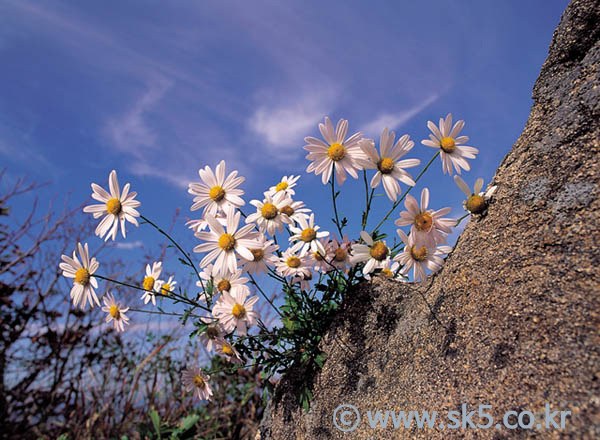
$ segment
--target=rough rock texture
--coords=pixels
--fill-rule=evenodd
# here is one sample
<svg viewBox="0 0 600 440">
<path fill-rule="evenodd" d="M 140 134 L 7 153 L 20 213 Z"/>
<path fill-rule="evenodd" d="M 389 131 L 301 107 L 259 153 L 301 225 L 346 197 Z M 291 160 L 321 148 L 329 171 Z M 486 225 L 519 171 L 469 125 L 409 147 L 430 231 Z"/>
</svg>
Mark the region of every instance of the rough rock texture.
<svg viewBox="0 0 600 440">
<path fill-rule="evenodd" d="M 433 280 L 428 289 L 379 279 L 357 290 L 326 337 L 324 347 L 329 357 L 322 371 L 314 380 L 314 401 L 308 414 L 297 406 L 294 377 L 283 378 L 263 422 L 260 439 L 264 439 L 517 438 L 600 438 L 600 199 L 600 163 L 599 159 L 600 119 L 600 3 L 594 0 L 574 0 L 567 8 L 553 37 L 549 53 L 533 91 L 534 104 L 524 131 L 499 168 L 493 181 L 499 189 L 486 217 L 471 220 L 441 272 Z M 572 411 L 563 430 L 476 429 L 370 429 L 366 412 L 370 410 L 414 410 L 461 411 L 462 402 L 475 410 L 479 404 L 493 404 L 494 425 L 508 410 L 530 410 L 540 422 L 547 402 L 553 410 Z M 333 425 L 333 411 L 342 403 L 356 406 L 363 418 L 355 431 L 343 433 Z M 433 309 L 435 317 L 424 302 L 424 296 Z M 484 419 L 473 418 L 474 423 L 486 424 Z"/>
</svg>

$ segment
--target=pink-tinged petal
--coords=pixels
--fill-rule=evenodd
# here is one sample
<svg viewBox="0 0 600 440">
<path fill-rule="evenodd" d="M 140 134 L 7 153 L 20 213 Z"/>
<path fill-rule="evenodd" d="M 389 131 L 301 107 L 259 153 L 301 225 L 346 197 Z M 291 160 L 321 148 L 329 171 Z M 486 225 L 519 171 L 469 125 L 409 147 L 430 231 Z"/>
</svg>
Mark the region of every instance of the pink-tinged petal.
<svg viewBox="0 0 600 440">
<path fill-rule="evenodd" d="M 206 213 L 205 218 L 207 222 L 211 231 L 219 237 L 224 234 L 225 234 L 225 230 L 222 225 L 213 215 L 207 214 Z"/>
<path fill-rule="evenodd" d="M 463 144 L 469 141 L 469 137 L 467 136 L 459 136 L 455 138 L 455 141 L 458 146 L 459 145 Z"/>
<path fill-rule="evenodd" d="M 372 178 L 370 183 L 370 187 L 372 188 L 376 188 L 381 182 L 382 176 L 381 172 L 377 171 Z"/>
<path fill-rule="evenodd" d="M 115 170 L 112 170 L 109 177 L 109 187 L 111 195 L 111 196 L 120 200 L 120 192 L 119 185 L 117 177 L 117 174 Z"/>
<path fill-rule="evenodd" d="M 343 119 L 340 119 L 337 124 L 336 131 L 336 140 L 337 142 L 342 144 L 343 143 L 348 131 L 348 121 Z"/>
<path fill-rule="evenodd" d="M 470 189 L 466 183 L 460 176 L 457 175 L 453 177 L 456 184 L 467 197 L 470 197 L 472 193 Z"/>
<path fill-rule="evenodd" d="M 328 182 L 331 177 L 334 165 L 332 160 L 327 165 L 326 171 L 322 173 L 322 183 L 325 184 Z"/>
<path fill-rule="evenodd" d="M 365 231 L 361 231 L 360 234 L 360 236 L 367 245 L 372 246 L 374 242 L 371 236 Z"/>
<path fill-rule="evenodd" d="M 219 248 L 217 248 L 207 254 L 201 261 L 200 263 L 200 267 L 205 267 L 215 259 L 223 251 Z"/>
<path fill-rule="evenodd" d="M 346 173 L 345 168 L 336 164 L 335 167 L 335 175 L 338 185 L 342 186 L 346 179 Z"/>
<path fill-rule="evenodd" d="M 465 124 L 465 122 L 464 120 L 460 120 L 456 122 L 449 135 L 449 137 L 453 138 L 455 139 L 463 128 Z"/>
<path fill-rule="evenodd" d="M 405 207 L 412 218 L 419 214 L 420 210 L 419 206 L 416 200 L 412 195 L 408 194 L 409 195 L 406 195 L 405 203 Z"/>
<path fill-rule="evenodd" d="M 88 213 L 99 213 L 101 214 L 107 212 L 106 206 L 107 205 L 104 204 L 100 205 L 89 205 L 83 208 L 83 212 Z"/>
<path fill-rule="evenodd" d="M 442 134 L 438 128 L 432 121 L 428 121 L 427 124 L 427 126 L 434 135 L 440 140 L 443 138 Z M 422 144 L 424 142 L 423 140 Z"/>
<path fill-rule="evenodd" d="M 372 258 L 370 258 L 365 265 L 363 269 L 363 274 L 367 274 L 372 272 L 375 268 L 376 264 L 376 260 Z"/>
<path fill-rule="evenodd" d="M 304 138 L 304 140 L 308 145 L 306 146 L 319 146 L 324 148 L 328 148 L 330 146 L 318 138 L 308 136 Z"/>
<path fill-rule="evenodd" d="M 396 182 L 392 177 L 388 176 L 383 176 L 383 184 L 385 192 L 389 199 L 395 202 L 397 199 L 397 189 L 399 190 L 399 188 L 397 188 L 397 183 Z"/>
<path fill-rule="evenodd" d="M 429 140 L 422 140 L 421 143 L 423 145 L 433 148 L 439 149 L 440 147 L 439 143 Z"/>
<path fill-rule="evenodd" d="M 422 191 L 421 196 L 421 211 L 426 211 L 428 207 L 429 201 L 429 192 L 428 188 L 424 188 Z"/>
<path fill-rule="evenodd" d="M 218 185 L 222 185 L 224 183 L 225 175 L 225 161 L 221 160 L 217 166 L 215 172 L 216 179 Z"/>
</svg>

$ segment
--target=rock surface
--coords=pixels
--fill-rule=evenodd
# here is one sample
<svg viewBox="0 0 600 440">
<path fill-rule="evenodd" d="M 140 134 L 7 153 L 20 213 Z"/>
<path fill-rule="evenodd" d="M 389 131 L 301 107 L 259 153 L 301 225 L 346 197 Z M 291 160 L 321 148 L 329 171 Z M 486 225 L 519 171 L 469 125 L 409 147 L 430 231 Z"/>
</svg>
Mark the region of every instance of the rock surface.
<svg viewBox="0 0 600 440">
<path fill-rule="evenodd" d="M 314 400 L 308 414 L 297 406 L 296 385 L 291 377 L 283 378 L 263 420 L 260 439 L 272 439 L 509 438 L 600 438 L 600 161 L 600 25 L 600 3 L 594 0 L 572 0 L 554 34 L 548 56 L 533 90 L 534 104 L 525 129 L 497 171 L 492 183 L 499 187 L 486 217 L 471 219 L 442 270 L 426 288 L 379 279 L 361 287 L 343 309 L 324 341 L 329 360 L 313 382 Z M 442 430 L 437 426 L 431 429 L 393 429 L 391 418 L 386 429 L 370 429 L 367 410 L 459 411 L 465 402 L 471 411 L 484 404 L 493 405 L 494 426 L 505 412 L 530 410 L 543 426 L 546 402 L 554 410 L 571 411 L 563 429 L 531 430 L 519 428 Z M 341 404 L 355 405 L 362 418 L 354 432 L 340 432 L 333 423 L 334 410 Z M 473 423 L 486 424 L 486 420 L 473 417 Z M 511 416 L 508 423 L 516 423 L 516 417 Z"/>
</svg>

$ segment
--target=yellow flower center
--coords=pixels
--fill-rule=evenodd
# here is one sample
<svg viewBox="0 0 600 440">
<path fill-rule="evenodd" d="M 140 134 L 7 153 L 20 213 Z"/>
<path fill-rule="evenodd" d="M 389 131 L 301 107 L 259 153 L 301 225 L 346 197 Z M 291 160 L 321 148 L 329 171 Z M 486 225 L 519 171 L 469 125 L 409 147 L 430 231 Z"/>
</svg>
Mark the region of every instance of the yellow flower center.
<svg viewBox="0 0 600 440">
<path fill-rule="evenodd" d="M 316 261 L 323 261 L 324 259 L 322 255 L 321 255 L 318 251 L 313 253 L 313 256 Z"/>
<path fill-rule="evenodd" d="M 161 288 L 161 293 L 164 295 L 170 295 L 171 291 L 171 287 L 170 284 L 166 283 L 164 283 Z"/>
<path fill-rule="evenodd" d="M 342 144 L 338 143 L 332 143 L 328 149 L 328 155 L 330 159 L 336 162 L 341 160 L 345 157 L 346 153 L 345 147 Z"/>
<path fill-rule="evenodd" d="M 290 205 L 287 205 L 283 207 L 282 206 L 281 211 L 282 213 L 288 215 L 288 216 L 292 216 L 293 215 L 295 211 L 294 210 Z"/>
<path fill-rule="evenodd" d="M 311 227 L 304 229 L 301 233 L 301 240 L 305 242 L 310 242 L 316 238 L 317 234 L 317 232 L 312 228 Z"/>
<path fill-rule="evenodd" d="M 485 210 L 487 205 L 483 197 L 479 195 L 473 194 L 468 198 L 466 203 L 466 207 L 468 211 L 474 214 L 480 214 Z"/>
<path fill-rule="evenodd" d="M 155 280 L 154 278 L 150 276 L 146 276 L 143 281 L 143 286 L 144 290 L 151 291 L 153 290 L 155 282 Z"/>
<path fill-rule="evenodd" d="M 225 196 L 225 192 L 223 188 L 222 187 L 217 185 L 218 186 L 213 186 L 209 191 L 209 196 L 213 201 L 218 202 L 222 200 Z"/>
<path fill-rule="evenodd" d="M 338 262 L 342 262 L 346 260 L 347 256 L 347 253 L 345 249 L 341 247 L 338 247 L 335 251 L 335 253 L 334 260 Z"/>
<path fill-rule="evenodd" d="M 209 326 L 208 328 L 207 326 L 206 333 L 205 331 L 207 338 L 208 338 L 212 340 L 217 338 L 219 335 L 220 334 L 219 329 L 217 326 Z"/>
<path fill-rule="evenodd" d="M 391 279 L 393 276 L 393 272 L 388 268 L 384 268 L 386 269 L 382 269 L 381 274 L 382 275 L 386 277 L 390 277 Z"/>
<path fill-rule="evenodd" d="M 76 271 L 75 278 L 75 282 L 83 286 L 87 286 L 89 283 L 90 278 L 90 274 L 88 270 L 84 268 L 81 268 Z"/>
<path fill-rule="evenodd" d="M 375 260 L 382 261 L 386 259 L 389 253 L 389 249 L 388 248 L 383 242 L 378 241 L 373 244 L 373 245 L 370 250 L 370 254 Z"/>
<path fill-rule="evenodd" d="M 456 144 L 455 140 L 451 137 L 443 137 L 440 143 L 441 147 L 441 149 L 446 153 L 450 153 L 454 152 L 456 148 Z"/>
<path fill-rule="evenodd" d="M 283 181 L 278 184 L 277 183 L 276 190 L 277 192 L 280 191 L 286 190 L 288 187 L 288 183 Z"/>
<path fill-rule="evenodd" d="M 246 314 L 246 310 L 245 310 L 244 306 L 241 305 L 236 303 L 233 307 L 232 310 L 232 314 L 235 318 L 239 319 L 243 318 Z"/>
<path fill-rule="evenodd" d="M 378 161 L 377 166 L 379 170 L 382 174 L 389 174 L 393 171 L 394 167 L 394 162 L 391 158 L 385 157 Z"/>
<path fill-rule="evenodd" d="M 417 250 L 413 245 L 410 251 L 412 258 L 417 261 L 424 261 L 426 260 L 428 256 L 428 252 L 426 247 L 424 246 Z"/>
<path fill-rule="evenodd" d="M 236 241 L 232 234 L 228 234 L 230 233 L 225 233 L 220 236 L 218 240 L 218 244 L 221 249 L 227 252 L 233 250 L 235 246 Z"/>
<path fill-rule="evenodd" d="M 199 388 L 203 388 L 205 386 L 205 382 L 203 378 L 199 375 L 195 375 L 193 381 L 195 386 Z"/>
<path fill-rule="evenodd" d="M 294 256 L 292 256 L 287 259 L 286 264 L 291 268 L 296 268 L 300 267 L 301 263 L 301 261 L 298 257 Z"/>
<path fill-rule="evenodd" d="M 117 306 L 118 305 L 111 305 L 109 309 L 109 313 L 111 317 L 115 319 L 119 319 L 120 314 L 119 309 Z"/>
<path fill-rule="evenodd" d="M 232 356 L 234 353 L 231 345 L 227 343 L 224 343 L 222 347 L 222 351 L 225 355 L 230 356 Z"/>
<path fill-rule="evenodd" d="M 265 203 L 261 209 L 261 213 L 264 218 L 268 220 L 272 219 L 276 217 L 278 213 L 278 208 L 272 203 L 268 202 L 266 203 Z"/>
<path fill-rule="evenodd" d="M 116 198 L 113 198 L 106 202 L 106 208 L 109 214 L 118 215 L 121 211 L 122 208 L 120 200 Z"/>
<path fill-rule="evenodd" d="M 217 289 L 221 292 L 225 291 L 229 291 L 231 289 L 231 285 L 230 281 L 226 280 L 227 279 L 223 279 L 217 283 Z"/>
<path fill-rule="evenodd" d="M 414 224 L 417 229 L 422 232 L 428 232 L 431 230 L 433 223 L 433 218 L 429 212 L 421 212 L 415 217 Z"/>
<path fill-rule="evenodd" d="M 254 261 L 261 261 L 264 257 L 264 250 L 262 249 L 250 249 L 251 252 L 254 258 Z"/>
</svg>

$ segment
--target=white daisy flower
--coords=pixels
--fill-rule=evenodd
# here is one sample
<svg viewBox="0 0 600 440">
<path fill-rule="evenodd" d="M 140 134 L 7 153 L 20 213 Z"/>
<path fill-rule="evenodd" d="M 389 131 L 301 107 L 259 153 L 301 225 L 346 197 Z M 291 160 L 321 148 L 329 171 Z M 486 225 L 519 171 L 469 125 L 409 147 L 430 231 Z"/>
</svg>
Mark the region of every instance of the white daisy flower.
<svg viewBox="0 0 600 440">
<path fill-rule="evenodd" d="M 300 176 L 289 175 L 291 176 L 284 176 L 278 184 L 270 187 L 268 191 L 264 194 L 274 195 L 279 192 L 283 192 L 287 195 L 291 196 L 295 195 L 295 191 L 293 189 L 297 184 L 296 182 L 299 180 Z"/>
<path fill-rule="evenodd" d="M 239 354 L 235 348 L 230 343 L 225 340 L 221 338 L 214 342 L 216 347 L 215 351 L 219 354 L 225 357 L 228 362 L 233 363 L 239 365 L 243 365 L 243 362 Z"/>
<path fill-rule="evenodd" d="M 326 251 L 319 239 L 323 238 L 329 235 L 328 231 L 319 231 L 320 227 L 314 224 L 314 212 L 309 216 L 309 220 L 303 219 L 299 220 L 299 227 L 289 226 L 290 231 L 295 235 L 289 237 L 289 242 L 296 242 L 292 248 L 293 252 L 297 252 L 300 251 L 301 256 L 306 255 L 310 248 L 311 252 L 319 252 L 324 256 L 326 255 Z"/>
<path fill-rule="evenodd" d="M 292 276 L 290 277 L 298 276 L 302 277 L 310 273 L 310 264 L 309 257 L 305 255 L 306 256 L 297 255 L 292 248 L 288 248 L 279 259 L 276 269 L 278 273 L 284 277 Z"/>
<path fill-rule="evenodd" d="M 415 183 L 410 174 L 403 169 L 417 166 L 421 163 L 419 159 L 412 159 L 398 160 L 413 148 L 414 142 L 409 140 L 409 135 L 402 136 L 394 145 L 395 134 L 393 131 L 388 133 L 388 129 L 384 128 L 380 138 L 380 154 L 376 151 L 373 140 L 367 139 L 363 139 L 359 145 L 367 157 L 367 160 L 359 160 L 359 163 L 366 169 L 376 169 L 377 171 L 371 180 L 370 184 L 371 188 L 376 188 L 382 181 L 387 197 L 394 202 L 402 192 L 398 181 L 413 187 Z"/>
<path fill-rule="evenodd" d="M 455 175 L 454 180 L 457 185 L 468 198 L 462 203 L 465 210 L 473 214 L 481 214 L 486 211 L 489 201 L 497 189 L 497 186 L 489 187 L 485 193 L 481 191 L 484 182 L 482 178 L 477 179 L 474 186 L 473 192 L 471 192 L 470 188 L 460 176 Z"/>
<path fill-rule="evenodd" d="M 227 206 L 238 208 L 246 204 L 241 197 L 245 191 L 236 188 L 245 181 L 245 177 L 237 177 L 238 171 L 232 171 L 225 179 L 225 173 L 226 165 L 224 159 L 215 167 L 215 172 L 208 166 L 198 171 L 200 177 L 203 183 L 197 183 L 193 182 L 189 184 L 188 193 L 196 196 L 193 200 L 195 203 L 191 206 L 191 210 L 194 211 L 204 207 L 203 215 L 209 214 L 214 216 L 219 212 L 223 212 Z"/>
<path fill-rule="evenodd" d="M 305 158 L 313 162 L 307 167 L 306 171 L 310 173 L 313 172 L 317 175 L 322 174 L 322 183 L 325 184 L 329 181 L 335 165 L 335 169 L 336 179 L 339 185 L 343 184 L 346 178 L 346 172 L 356 179 L 358 176 L 356 171 L 362 169 L 356 160 L 361 157 L 362 153 L 358 142 L 363 138 L 360 132 L 353 135 L 346 139 L 348 131 L 348 121 L 343 119 L 339 120 L 335 129 L 329 118 L 325 116 L 325 124 L 319 123 L 319 129 L 326 142 L 313 137 L 307 137 L 303 140 L 308 144 L 303 147 L 310 153 Z"/>
<path fill-rule="evenodd" d="M 169 296 L 173 291 L 174 293 L 174 288 L 177 283 L 174 279 L 174 276 L 170 276 L 168 280 L 166 282 L 160 279 L 157 283 L 157 287 L 160 293 L 165 296 Z"/>
<path fill-rule="evenodd" d="M 470 166 L 466 159 L 474 159 L 479 150 L 473 147 L 462 145 L 469 140 L 469 136 L 458 136 L 465 124 L 464 120 L 460 120 L 452 127 L 452 113 L 447 115 L 446 119 L 440 118 L 439 125 L 439 129 L 432 121 L 428 121 L 427 125 L 433 134 L 429 135 L 430 139 L 420 141 L 424 145 L 433 148 L 439 148 L 442 162 L 442 167 L 444 174 L 453 175 L 452 165 L 455 168 L 457 173 L 461 175 L 461 168 L 466 171 L 470 171 Z"/>
<path fill-rule="evenodd" d="M 326 238 L 322 238 L 319 242 L 325 251 L 325 253 L 320 252 L 319 250 L 310 252 L 310 263 L 315 271 L 319 271 L 325 273 L 330 271 L 334 269 L 334 268 L 331 262 L 334 258 L 334 254 L 332 250 L 332 246 L 330 240 Z"/>
<path fill-rule="evenodd" d="M 143 281 L 142 286 L 145 291 L 141 298 L 146 305 L 151 299 L 153 305 L 156 305 L 156 293 L 160 288 L 159 277 L 161 273 L 162 269 L 162 262 L 153 262 L 152 266 L 149 264 L 147 264 L 146 269 L 146 275 Z"/>
<path fill-rule="evenodd" d="M 433 246 L 446 242 L 446 234 L 450 233 L 456 224 L 456 219 L 442 218 L 452 210 L 448 207 L 435 211 L 428 209 L 429 197 L 429 192 L 428 188 L 423 188 L 421 195 L 421 206 L 419 206 L 415 198 L 408 194 L 404 203 L 407 210 L 400 213 L 400 218 L 394 222 L 398 226 L 406 226 L 411 225 L 410 235 L 414 234 L 417 241 L 422 242 L 429 246 Z"/>
<path fill-rule="evenodd" d="M 213 289 L 213 296 L 218 293 L 222 293 L 226 291 L 231 293 L 232 292 L 239 289 L 249 289 L 246 285 L 249 279 L 241 276 L 242 272 L 241 268 L 233 272 L 222 273 L 214 265 L 209 265 L 200 275 L 201 278 L 207 281 L 212 281 Z M 198 280 L 197 285 L 201 284 Z"/>
<path fill-rule="evenodd" d="M 193 252 L 198 252 L 207 253 L 201 261 L 199 266 L 204 267 L 216 259 L 215 266 L 217 271 L 222 273 L 231 272 L 237 272 L 238 266 L 236 254 L 248 260 L 253 260 L 253 255 L 249 249 L 257 247 L 257 242 L 250 237 L 254 236 L 254 225 L 248 225 L 244 226 L 238 230 L 241 213 L 238 211 L 233 214 L 233 210 L 229 209 L 226 229 L 217 221 L 215 217 L 209 214 L 205 216 L 209 224 L 210 232 L 198 232 L 194 235 L 201 240 L 207 242 L 196 246 Z"/>
<path fill-rule="evenodd" d="M 227 333 L 231 332 L 236 328 L 239 336 L 243 336 L 247 334 L 247 328 L 252 325 L 256 324 L 259 317 L 258 313 L 254 309 L 254 305 L 258 300 L 258 296 L 253 296 L 248 299 L 249 289 L 239 289 L 230 293 L 225 291 L 217 301 L 212 311 L 213 316 L 217 318 Z"/>
<path fill-rule="evenodd" d="M 360 235 L 362 239 L 366 244 L 361 244 L 357 243 L 352 245 L 352 255 L 351 260 L 353 265 L 363 262 L 365 263 L 362 272 L 364 276 L 370 273 L 374 270 L 382 267 L 383 263 L 388 257 L 390 255 L 390 251 L 385 242 L 386 241 L 374 241 L 370 235 L 365 231 L 361 231 Z"/>
<path fill-rule="evenodd" d="M 380 272 L 375 275 L 379 276 L 396 280 L 403 278 L 399 273 L 396 277 L 395 275 L 396 271 L 399 269 L 400 265 L 396 262 L 392 262 L 389 256 L 381 265 Z M 372 276 L 368 274 L 364 276 L 366 280 L 371 280 Z"/>
<path fill-rule="evenodd" d="M 426 282 L 426 268 L 435 273 L 440 269 L 444 262 L 442 256 L 451 252 L 452 248 L 448 246 L 442 246 L 428 245 L 418 241 L 412 233 L 408 236 L 401 230 L 396 231 L 406 246 L 403 252 L 395 256 L 393 259 L 403 266 L 400 273 L 406 275 L 413 267 L 413 273 L 414 281 Z"/>
<path fill-rule="evenodd" d="M 225 336 L 225 332 L 218 320 L 211 317 L 202 317 L 201 320 L 208 325 L 204 332 L 200 336 L 200 342 L 205 345 L 206 349 L 210 352 L 213 348 L 213 346 L 217 341 Z"/>
<path fill-rule="evenodd" d="M 327 261 L 331 261 L 331 264 L 340 270 L 344 271 L 346 268 L 346 266 L 352 266 L 350 251 L 351 247 L 351 242 L 345 234 L 341 243 L 337 237 L 331 242 L 331 251 L 333 254 L 333 259 Z"/>
<path fill-rule="evenodd" d="M 254 260 L 247 260 L 243 258 L 240 260 L 243 265 L 243 270 L 248 273 L 253 274 L 267 273 L 270 267 L 274 267 L 278 260 L 275 254 L 280 247 L 271 240 L 266 240 L 265 236 L 261 234 L 257 241 L 259 245 L 255 248 L 250 248 L 250 252 L 254 255 Z"/>
<path fill-rule="evenodd" d="M 261 202 L 258 200 L 253 200 L 249 203 L 257 208 L 257 212 L 249 215 L 246 219 L 246 224 L 256 223 L 261 233 L 267 233 L 273 237 L 276 232 L 282 232 L 284 227 L 284 223 L 290 224 L 292 222 L 287 215 L 281 212 L 282 208 L 292 204 L 292 199 L 283 192 L 279 192 L 274 195 L 265 194 L 265 199 Z"/>
<path fill-rule="evenodd" d="M 301 201 L 293 201 L 289 204 L 284 206 L 280 209 L 281 213 L 286 215 L 291 221 L 290 224 L 298 223 L 302 219 L 308 219 L 311 212 L 311 210 L 305 207 L 305 203 Z"/>
<path fill-rule="evenodd" d="M 84 309 L 88 301 L 91 307 L 94 307 L 93 301 L 100 307 L 100 303 L 94 289 L 98 289 L 98 284 L 96 279 L 92 275 L 97 271 L 99 264 L 95 258 L 89 258 L 89 252 L 87 243 L 83 246 L 79 242 L 77 246 L 81 260 L 81 263 L 73 250 L 72 258 L 66 255 L 61 256 L 62 262 L 58 265 L 62 271 L 63 276 L 73 279 L 73 286 L 70 293 L 74 306 Z"/>
<path fill-rule="evenodd" d="M 129 318 L 125 314 L 129 309 L 129 307 L 123 308 L 120 302 L 118 303 L 116 302 L 114 297 L 111 293 L 107 293 L 107 295 L 103 298 L 104 306 L 101 310 L 107 313 L 106 319 L 106 323 L 113 321 L 114 329 L 119 332 L 124 332 L 124 326 L 129 324 Z"/>
<path fill-rule="evenodd" d="M 109 176 L 109 184 L 110 194 L 97 184 L 93 183 L 91 185 L 93 192 L 91 197 L 103 204 L 97 205 L 90 205 L 83 208 L 84 212 L 93 214 L 94 219 L 104 216 L 98 225 L 95 231 L 96 235 L 102 238 L 106 235 L 105 242 L 110 235 L 114 241 L 120 224 L 122 236 L 126 238 L 125 223 L 126 220 L 134 225 L 138 226 L 138 222 L 135 218 L 140 216 L 139 212 L 135 209 L 141 205 L 140 201 L 134 200 L 137 194 L 136 192 L 129 192 L 130 188 L 129 182 L 125 185 L 122 192 L 120 190 L 116 171 L 112 170 Z"/>
<path fill-rule="evenodd" d="M 194 367 L 183 371 L 182 376 L 182 380 L 187 392 L 193 392 L 201 400 L 211 400 L 213 392 L 209 383 L 210 377 L 204 373 L 199 367 Z"/>
</svg>

